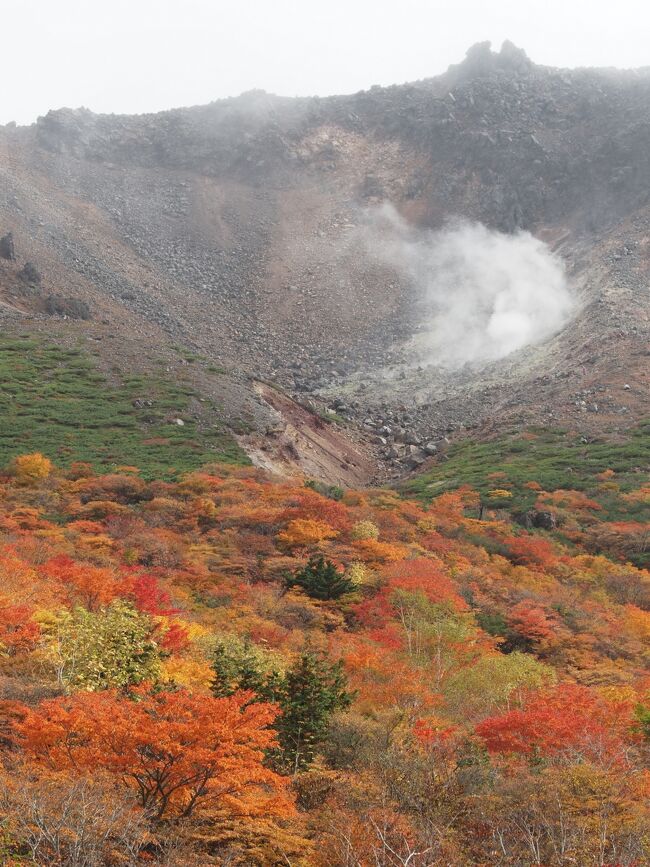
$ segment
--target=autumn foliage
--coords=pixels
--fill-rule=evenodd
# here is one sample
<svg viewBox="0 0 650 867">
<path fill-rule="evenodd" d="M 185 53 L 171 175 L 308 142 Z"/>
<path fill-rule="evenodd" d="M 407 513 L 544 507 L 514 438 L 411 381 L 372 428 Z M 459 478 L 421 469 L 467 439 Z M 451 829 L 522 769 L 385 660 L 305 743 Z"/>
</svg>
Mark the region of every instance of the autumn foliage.
<svg viewBox="0 0 650 867">
<path fill-rule="evenodd" d="M 633 706 L 630 700 L 607 701 L 586 687 L 573 684 L 563 684 L 556 688 L 530 695 L 524 707 L 512 710 L 500 716 L 487 718 L 475 728 L 491 752 L 560 757 L 570 760 L 591 758 L 610 762 L 623 761 L 627 743 L 630 739 L 634 721 Z"/>
<path fill-rule="evenodd" d="M 313 485 L 269 479 L 261 470 L 213 465 L 174 482 L 144 481 L 133 467 L 97 477 L 87 465 L 62 473 L 40 454 L 17 459 L 0 481 L 0 862 L 15 865 L 255 865 L 259 867 L 400 867 L 529 867 L 639 867 L 650 860 L 649 664 L 650 574 L 625 556 L 644 557 L 648 529 L 638 517 L 647 499 L 647 484 L 614 494 L 607 476 L 608 520 L 598 502 L 575 490 L 545 492 L 537 482 L 525 489 L 553 518 L 551 531 L 515 524 L 506 511 L 511 498 L 501 476 L 486 480 L 494 496 L 482 499 L 469 487 L 444 493 L 427 503 L 410 501 L 389 490 L 318 492 Z M 612 520 L 612 497 L 624 517 L 629 509 L 635 520 Z"/>
<path fill-rule="evenodd" d="M 284 815 L 292 811 L 286 792 L 286 781 L 262 765 L 264 751 L 275 744 L 272 726 L 278 711 L 269 704 L 249 704 L 247 694 L 217 699 L 204 696 L 193 696 L 184 691 L 151 693 L 149 687 L 134 689 L 128 701 L 113 691 L 77 694 L 69 698 L 46 701 L 28 712 L 15 729 L 17 742 L 25 753 L 52 770 L 85 771 L 105 770 L 132 788 L 142 808 L 156 819 L 178 816 L 187 817 L 196 811 Z"/>
</svg>

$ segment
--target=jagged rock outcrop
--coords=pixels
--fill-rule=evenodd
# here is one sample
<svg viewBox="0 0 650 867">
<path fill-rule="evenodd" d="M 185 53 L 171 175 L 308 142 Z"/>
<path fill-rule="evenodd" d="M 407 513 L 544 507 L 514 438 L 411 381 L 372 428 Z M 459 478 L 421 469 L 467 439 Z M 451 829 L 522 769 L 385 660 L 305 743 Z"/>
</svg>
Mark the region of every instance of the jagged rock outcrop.
<svg viewBox="0 0 650 867">
<path fill-rule="evenodd" d="M 478 77 L 502 73 L 508 75 L 514 74 L 519 75 L 530 73 L 534 70 L 534 66 L 524 50 L 516 46 L 507 39 L 498 53 L 491 51 L 491 43 L 487 41 L 475 44 L 468 50 L 465 58 L 462 63 L 450 67 L 447 74 L 447 80 L 453 84 L 465 82 Z"/>
</svg>

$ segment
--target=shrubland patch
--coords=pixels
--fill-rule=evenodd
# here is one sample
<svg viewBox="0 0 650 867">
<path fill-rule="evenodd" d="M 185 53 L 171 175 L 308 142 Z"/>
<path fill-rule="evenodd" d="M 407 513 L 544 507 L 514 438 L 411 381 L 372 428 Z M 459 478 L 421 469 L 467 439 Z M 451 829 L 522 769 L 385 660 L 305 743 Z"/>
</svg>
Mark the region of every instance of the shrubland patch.
<svg viewBox="0 0 650 867">
<path fill-rule="evenodd" d="M 514 432 L 486 442 L 463 440 L 453 444 L 444 457 L 425 473 L 401 485 L 403 493 L 429 500 L 444 492 L 468 485 L 478 491 L 486 506 L 493 507 L 493 491 L 507 491 L 511 496 L 503 500 L 503 507 L 513 514 L 532 508 L 537 500 L 537 488 L 549 492 L 568 489 L 582 492 L 596 500 L 603 508 L 602 519 L 614 520 L 633 517 L 636 521 L 650 520 L 650 505 L 640 500 L 627 502 L 620 496 L 638 487 L 650 469 L 650 419 L 630 430 L 623 442 L 610 442 L 603 438 L 586 442 L 577 434 L 555 429 L 533 429 L 523 432 Z"/>
</svg>

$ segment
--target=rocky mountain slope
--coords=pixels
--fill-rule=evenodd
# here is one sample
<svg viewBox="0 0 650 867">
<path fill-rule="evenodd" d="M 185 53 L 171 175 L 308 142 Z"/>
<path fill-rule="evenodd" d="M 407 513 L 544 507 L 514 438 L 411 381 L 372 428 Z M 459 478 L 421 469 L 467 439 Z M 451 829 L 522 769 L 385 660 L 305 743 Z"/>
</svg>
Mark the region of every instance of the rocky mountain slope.
<svg viewBox="0 0 650 867">
<path fill-rule="evenodd" d="M 511 424 L 567 426 L 587 436 L 619 436 L 649 411 L 650 318 L 650 71 L 560 70 L 537 66 L 508 42 L 496 54 L 485 44 L 472 47 L 464 61 L 435 79 L 337 97 L 289 99 L 256 92 L 202 106 L 140 116 L 97 116 L 84 109 L 52 111 L 31 127 L 0 127 L 0 234 L 13 233 L 14 260 L 8 243 L 0 263 L 0 313 L 3 330 L 41 333 L 64 344 L 83 339 L 110 373 L 163 366 L 172 378 L 181 367 L 221 410 L 255 458 L 269 467 L 299 467 L 334 483 L 358 483 L 420 467 L 447 437 L 470 427 L 484 436 Z M 410 348 L 422 320 L 417 286 L 361 243 L 367 211 L 388 200 L 411 226 L 436 229 L 451 217 L 463 217 L 510 234 L 523 228 L 543 240 L 564 260 L 578 308 L 568 325 L 551 339 L 487 365 L 456 370 L 416 363 Z M 329 444 L 299 433 L 305 417 L 317 428 L 323 415 Z"/>
</svg>

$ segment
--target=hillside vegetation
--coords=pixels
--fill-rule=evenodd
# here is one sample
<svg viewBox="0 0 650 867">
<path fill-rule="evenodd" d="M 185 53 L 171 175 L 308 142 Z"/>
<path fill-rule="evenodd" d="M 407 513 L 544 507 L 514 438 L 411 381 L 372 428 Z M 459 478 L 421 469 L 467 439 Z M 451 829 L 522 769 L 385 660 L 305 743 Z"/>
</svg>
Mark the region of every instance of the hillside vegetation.
<svg viewBox="0 0 650 867">
<path fill-rule="evenodd" d="M 82 348 L 65 348 L 25 335 L 21 337 L 0 337 L 0 462 L 7 463 L 10 458 L 26 450 L 40 451 L 64 467 L 74 461 L 86 461 L 97 470 L 110 471 L 121 465 L 137 465 L 144 478 L 172 478 L 212 460 L 246 464 L 247 458 L 227 432 L 214 424 L 200 424 L 189 404 L 198 397 L 188 384 L 150 375 L 122 376 L 113 384 L 98 370 L 90 354 Z"/>
<path fill-rule="evenodd" d="M 303 865 L 307 867 L 475 865 L 642 865 L 650 858 L 648 793 L 650 574 L 629 562 L 648 548 L 647 526 L 631 519 L 650 499 L 647 477 L 619 485 L 616 470 L 598 473 L 587 495 L 579 489 L 545 490 L 533 479 L 527 486 L 554 529 L 528 531 L 508 519 L 506 485 L 491 498 L 465 486 L 417 503 L 388 490 L 345 491 L 273 480 L 257 469 L 213 463 L 173 481 L 145 480 L 135 467 L 102 475 L 83 462 L 56 469 L 41 453 L 15 458 L 0 482 L 0 642 L 2 779 L 0 807 L 4 864 Z M 632 520 L 614 525 L 608 518 L 613 506 Z"/>
<path fill-rule="evenodd" d="M 428 501 L 443 492 L 470 484 L 480 495 L 482 504 L 487 508 L 499 505 L 525 525 L 539 519 L 539 512 L 560 504 L 582 501 L 581 524 L 583 531 L 598 529 L 592 543 L 597 548 L 613 544 L 604 538 L 604 533 L 634 534 L 634 527 L 644 538 L 650 522 L 650 500 L 635 493 L 650 474 L 650 421 L 633 428 L 616 442 L 602 438 L 585 439 L 578 434 L 559 430 L 539 429 L 512 433 L 507 437 L 481 442 L 458 440 L 430 470 L 403 483 L 400 489 Z M 624 555 L 639 565 L 648 565 L 650 555 L 646 545 L 625 548 Z M 573 523 L 563 529 L 563 517 L 551 513 L 553 528 L 567 539 L 572 539 Z M 587 538 L 583 535 L 579 540 L 584 544 Z"/>
</svg>

